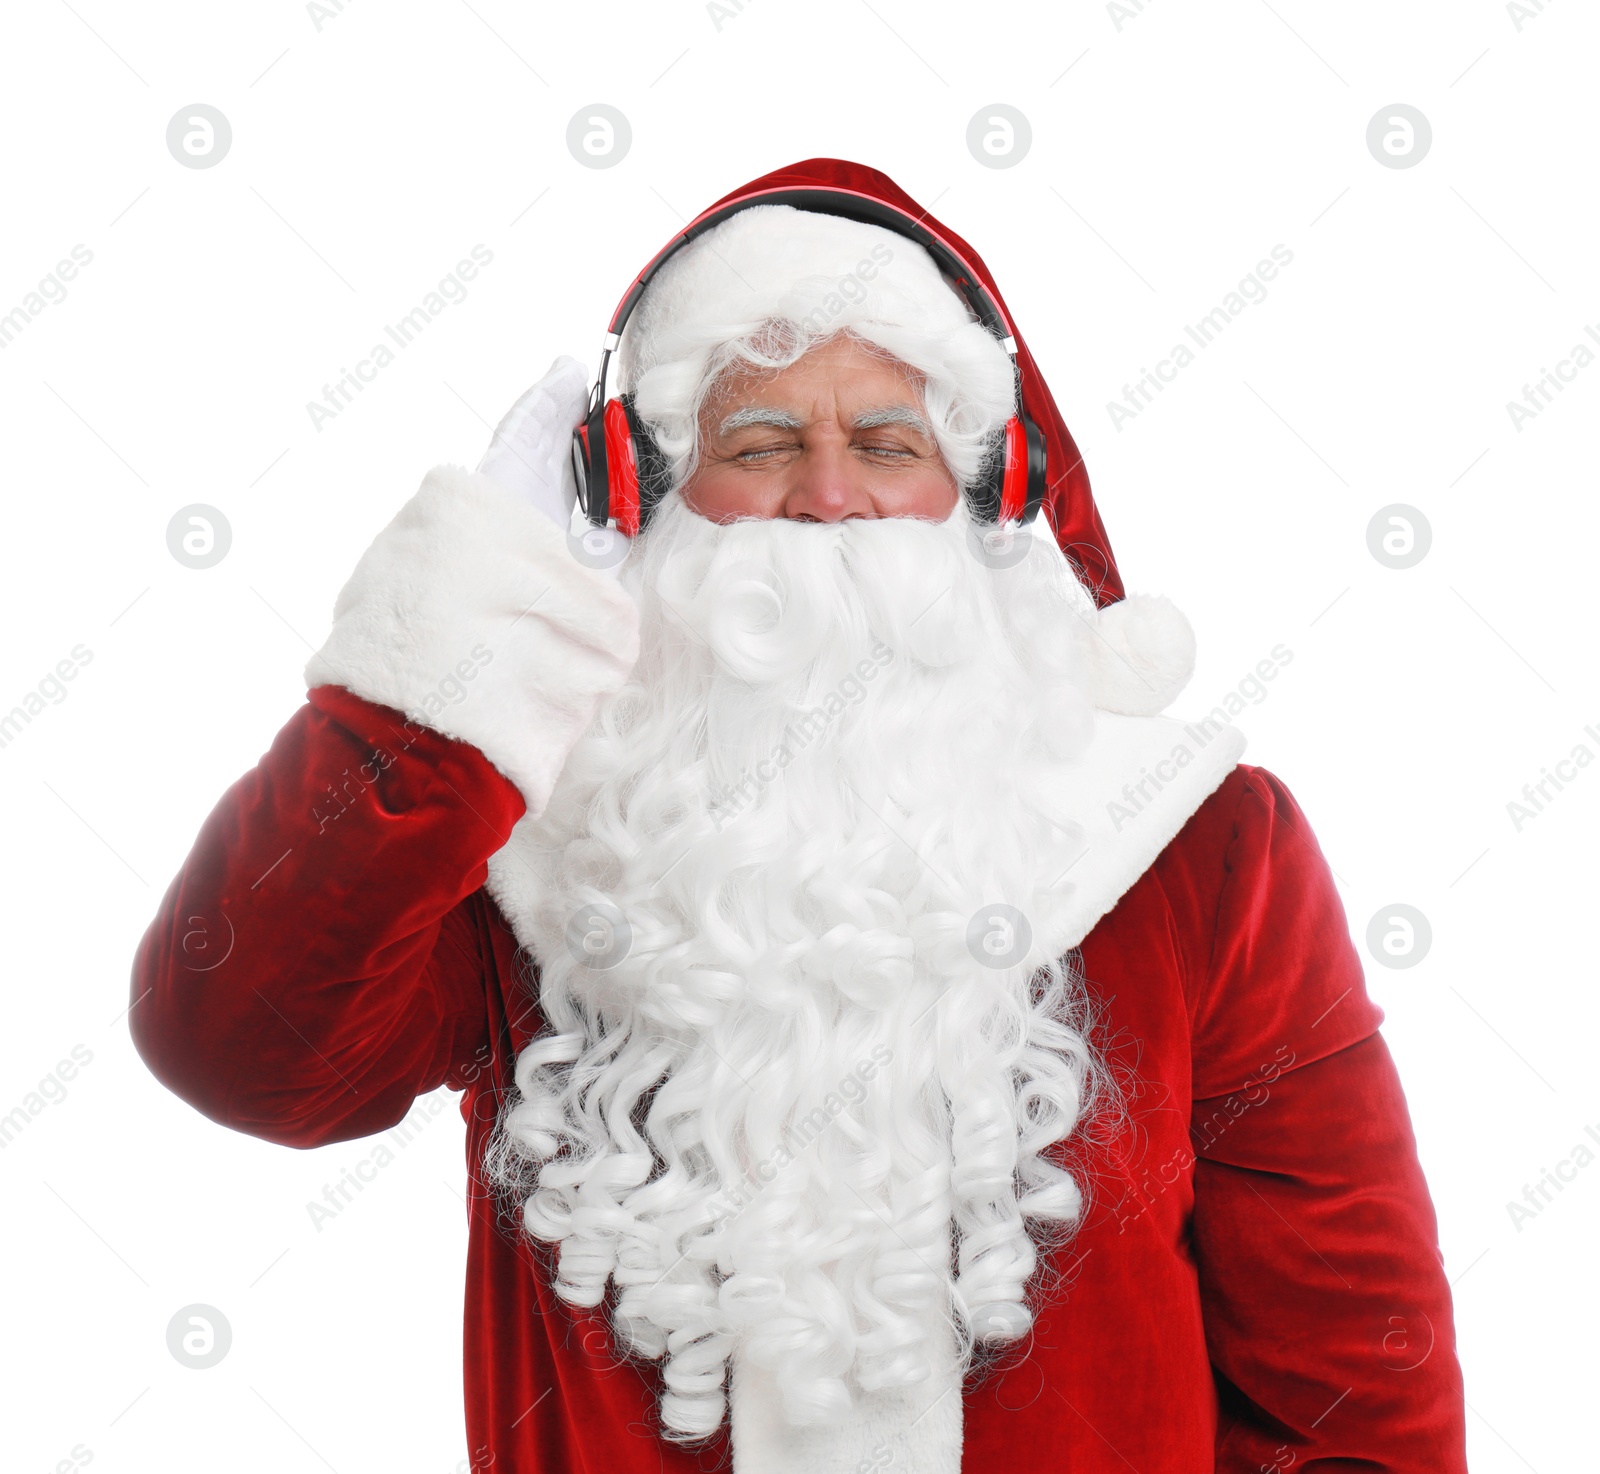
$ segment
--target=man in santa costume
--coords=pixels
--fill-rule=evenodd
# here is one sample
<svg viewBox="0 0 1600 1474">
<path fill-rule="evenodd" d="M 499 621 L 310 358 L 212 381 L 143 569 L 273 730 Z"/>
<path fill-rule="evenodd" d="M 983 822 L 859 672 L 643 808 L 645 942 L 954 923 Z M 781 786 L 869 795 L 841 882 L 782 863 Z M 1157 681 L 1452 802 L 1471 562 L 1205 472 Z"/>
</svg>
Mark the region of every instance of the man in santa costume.
<svg viewBox="0 0 1600 1474">
<path fill-rule="evenodd" d="M 568 455 L 588 376 L 565 358 L 511 410 L 477 471 L 437 467 L 361 558 L 307 674 L 308 700 L 210 816 L 136 956 L 132 1033 L 152 1071 L 200 1110 L 235 1129 L 301 1148 L 384 1132 L 441 1085 L 462 1091 L 471 1181 L 465 1339 L 467 1425 L 474 1470 L 851 1474 L 855 1471 L 1463 1471 L 1463 1395 L 1433 1214 L 1400 1088 L 1327 865 L 1295 800 L 1226 723 L 1163 716 L 1193 668 L 1190 627 L 1164 598 L 1126 598 L 1072 438 L 979 257 L 881 173 L 837 160 L 808 160 L 736 190 L 649 265 L 613 348 L 638 437 L 607 440 L 589 510 L 631 477 L 638 511 L 585 521 Z M 1027 454 L 1020 420 L 1032 420 L 1039 516 L 987 496 Z"/>
</svg>

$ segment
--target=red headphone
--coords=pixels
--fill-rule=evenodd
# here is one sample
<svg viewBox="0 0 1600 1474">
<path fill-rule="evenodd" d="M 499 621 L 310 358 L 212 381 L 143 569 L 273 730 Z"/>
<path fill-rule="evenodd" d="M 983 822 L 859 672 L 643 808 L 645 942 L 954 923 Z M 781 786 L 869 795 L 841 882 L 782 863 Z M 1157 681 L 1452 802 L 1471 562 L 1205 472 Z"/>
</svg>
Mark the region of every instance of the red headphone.
<svg viewBox="0 0 1600 1474">
<path fill-rule="evenodd" d="M 574 432 L 571 455 L 581 504 L 592 526 L 606 528 L 613 520 L 618 531 L 631 538 L 644 528 L 671 484 L 670 467 L 650 430 L 636 412 L 631 393 L 607 399 L 606 380 L 610 357 L 619 345 L 624 326 L 655 274 L 675 252 L 731 215 L 754 204 L 780 204 L 878 225 L 915 241 L 927 251 L 984 326 L 994 334 L 1012 359 L 1020 404 L 1020 370 L 1016 369 L 1017 344 L 1001 307 L 948 242 L 905 211 L 869 195 L 845 189 L 821 186 L 763 190 L 698 216 L 645 266 L 617 307 L 608 327 L 599 374 L 585 418 Z M 1031 522 L 1040 508 L 1048 481 L 1045 436 L 1020 407 L 1005 423 L 1001 449 L 966 495 L 971 516 L 979 523 Z"/>
</svg>

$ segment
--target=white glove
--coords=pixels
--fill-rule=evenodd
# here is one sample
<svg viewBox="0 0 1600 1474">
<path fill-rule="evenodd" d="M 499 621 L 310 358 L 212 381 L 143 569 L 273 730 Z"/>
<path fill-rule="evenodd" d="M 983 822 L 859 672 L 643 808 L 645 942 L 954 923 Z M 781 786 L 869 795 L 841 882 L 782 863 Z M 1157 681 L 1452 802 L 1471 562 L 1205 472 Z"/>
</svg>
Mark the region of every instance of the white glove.
<svg viewBox="0 0 1600 1474">
<path fill-rule="evenodd" d="M 507 490 L 522 495 L 565 531 L 576 502 L 576 484 L 569 457 L 571 437 L 587 406 L 587 370 L 570 355 L 557 358 L 544 378 L 525 392 L 502 419 L 477 471 L 500 483 Z"/>
<path fill-rule="evenodd" d="M 577 509 L 577 484 L 571 461 L 572 436 L 588 409 L 588 372 L 578 360 L 566 355 L 557 358 L 545 376 L 521 396 L 503 418 L 477 470 L 511 492 L 522 496 L 566 534 L 575 557 L 587 566 L 615 576 L 626 556 L 627 539 L 609 529 L 594 529 Z"/>
</svg>

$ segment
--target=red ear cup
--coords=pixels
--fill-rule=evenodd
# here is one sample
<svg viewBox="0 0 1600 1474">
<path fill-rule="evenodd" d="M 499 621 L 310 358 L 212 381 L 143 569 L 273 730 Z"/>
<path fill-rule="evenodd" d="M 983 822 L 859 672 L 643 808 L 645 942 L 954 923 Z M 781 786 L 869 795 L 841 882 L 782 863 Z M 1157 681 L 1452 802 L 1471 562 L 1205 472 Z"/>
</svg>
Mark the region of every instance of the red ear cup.
<svg viewBox="0 0 1600 1474">
<path fill-rule="evenodd" d="M 636 414 L 630 394 L 608 399 L 602 407 L 592 409 L 574 433 L 571 453 L 579 500 L 591 525 L 605 528 L 614 518 L 617 530 L 629 538 L 637 535 L 649 521 L 655 508 L 670 489 L 670 465 L 659 448 L 649 426 Z"/>
<path fill-rule="evenodd" d="M 604 411 L 604 438 L 608 475 L 608 511 L 619 532 L 630 538 L 638 534 L 640 523 L 640 507 L 638 458 L 626 409 L 618 399 L 612 398 L 606 403 Z"/>
<path fill-rule="evenodd" d="M 1042 434 L 1031 419 L 1024 415 L 1012 415 L 1005 427 L 998 519 L 1001 524 L 1014 520 L 1024 523 L 1031 522 L 1041 506 L 1047 478 L 1047 452 Z"/>
<path fill-rule="evenodd" d="M 1026 453 L 1025 434 L 1019 416 L 1013 415 L 1006 423 L 1003 433 L 1003 451 L 1000 492 L 997 521 L 1002 524 L 1019 518 L 1024 508 L 1026 496 Z"/>
<path fill-rule="evenodd" d="M 1046 482 L 1046 451 L 1044 438 L 1032 420 L 1025 415 L 1013 415 L 1004 425 L 997 463 L 990 482 L 974 500 L 973 513 L 981 521 L 993 521 L 1002 525 L 1013 521 L 1029 523 L 1042 505 Z"/>
</svg>

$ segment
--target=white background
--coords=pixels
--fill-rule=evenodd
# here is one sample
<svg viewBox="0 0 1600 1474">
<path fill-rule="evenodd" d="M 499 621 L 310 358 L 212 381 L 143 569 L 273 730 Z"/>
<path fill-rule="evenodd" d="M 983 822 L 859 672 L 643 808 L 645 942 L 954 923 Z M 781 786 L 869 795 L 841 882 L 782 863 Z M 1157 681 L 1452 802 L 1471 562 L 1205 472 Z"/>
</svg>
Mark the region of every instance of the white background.
<svg viewBox="0 0 1600 1474">
<path fill-rule="evenodd" d="M 1296 792 L 1339 878 L 1354 934 L 1394 902 L 1421 909 L 1434 940 L 1416 967 L 1367 969 L 1407 1090 L 1455 1293 L 1474 1470 L 1574 1470 L 1591 1459 L 1599 1164 L 1575 1170 L 1585 1124 L 1600 1126 L 1592 924 L 1600 765 L 1588 767 L 1518 832 L 1506 804 L 1580 743 L 1600 755 L 1592 615 L 1599 363 L 1518 430 L 1505 406 L 1600 326 L 1594 195 L 1597 17 L 1575 0 L 1514 20 L 1503 3 L 1145 3 L 964 7 L 960 17 L 904 0 L 755 1 L 718 23 L 694 0 L 532 10 L 499 0 L 351 4 L 317 24 L 303 5 L 26 0 L 6 12 L 0 315 L 81 243 L 94 260 L 0 352 L 6 516 L 0 709 L 10 709 L 80 642 L 93 660 L 0 754 L 10 990 L 0 1049 L 0 1113 L 23 1104 L 75 1045 L 93 1059 L 0 1150 L 6 1205 L 3 1467 L 44 1472 L 75 1459 L 125 1471 L 453 1470 L 466 1456 L 461 1414 L 462 1130 L 453 1099 L 339 1217 L 316 1230 L 305 1207 L 374 1143 L 297 1153 L 223 1131 L 162 1090 L 132 1052 L 123 1015 L 132 953 L 205 815 L 304 699 L 300 672 L 359 553 L 437 461 L 475 464 L 493 420 L 561 352 L 596 358 L 605 318 L 642 262 L 711 198 L 774 166 L 821 154 L 879 166 L 986 256 L 1080 443 L 1128 586 L 1171 594 L 1200 633 L 1200 669 L 1177 714 L 1204 712 L 1281 642 L 1295 658 L 1243 717 L 1249 751 Z M 480 242 L 494 263 L 335 419 L 315 429 L 305 407 Z M 1117 430 L 1105 408 L 1281 242 L 1294 261 L 1138 418 Z M 200 101 L 227 115 L 234 142 L 215 168 L 180 168 L 164 144 L 169 118 Z M 221 508 L 234 530 L 230 555 L 201 572 L 168 554 L 167 522 L 195 501 Z M 624 110 L 634 142 L 612 169 L 582 167 L 565 147 L 568 119 L 596 101 Z M 168 1320 L 195 1301 L 224 1312 L 234 1344 L 214 1369 L 193 1371 L 167 1352 Z M 1397 101 L 1422 110 L 1434 142 L 1415 168 L 1384 168 L 1366 148 L 1368 119 Z M 1426 515 L 1433 546 L 1410 570 L 1384 568 L 1366 546 L 1373 513 L 1399 501 Z M 966 148 L 968 120 L 996 102 L 1022 110 L 1034 141 L 1013 168 L 985 168 Z M 1506 1205 L 1564 1159 L 1575 1180 L 1520 1228 Z"/>
</svg>

